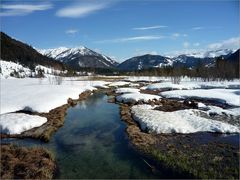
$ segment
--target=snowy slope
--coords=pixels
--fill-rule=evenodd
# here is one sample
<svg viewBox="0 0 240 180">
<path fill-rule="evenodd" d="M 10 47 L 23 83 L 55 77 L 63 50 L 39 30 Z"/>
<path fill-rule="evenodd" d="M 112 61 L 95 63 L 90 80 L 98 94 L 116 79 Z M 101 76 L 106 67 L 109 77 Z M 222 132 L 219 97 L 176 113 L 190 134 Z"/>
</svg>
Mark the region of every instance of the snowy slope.
<svg viewBox="0 0 240 180">
<path fill-rule="evenodd" d="M 21 77 L 29 77 L 31 73 L 30 69 L 22 66 L 22 65 L 12 62 L 11 62 L 0 60 L 0 68 L 1 66 L 0 77 L 2 78 L 6 78 L 10 76 L 15 72 L 18 72 L 19 76 L 19 77 L 23 78 Z"/>
<path fill-rule="evenodd" d="M 31 71 L 28 67 L 24 67 L 20 64 L 13 62 L 6 61 L 2 60 L 0 60 L 0 69 L 1 67 L 0 73 L 0 77 L 3 78 L 7 78 L 12 76 L 13 77 L 21 78 L 33 76 L 33 77 L 38 74 L 39 69 L 40 70 L 42 71 L 44 75 L 56 75 L 61 73 L 65 73 L 65 72 L 51 68 L 40 65 L 38 65 L 35 67 L 35 71 Z"/>
</svg>

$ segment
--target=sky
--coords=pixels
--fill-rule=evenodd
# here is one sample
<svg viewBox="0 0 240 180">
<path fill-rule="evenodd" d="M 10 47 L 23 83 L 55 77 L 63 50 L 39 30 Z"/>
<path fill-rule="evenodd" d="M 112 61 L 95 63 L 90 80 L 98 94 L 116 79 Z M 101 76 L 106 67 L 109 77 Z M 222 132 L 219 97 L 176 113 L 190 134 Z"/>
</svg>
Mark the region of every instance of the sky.
<svg viewBox="0 0 240 180">
<path fill-rule="evenodd" d="M 73 47 L 84 46 L 113 58 L 121 62 L 131 57 L 146 54 L 175 55 L 183 53 L 192 52 L 221 49 L 225 48 L 236 49 L 240 47 L 240 8 L 239 1 L 215 0 L 203 0 L 199 1 L 189 0 L 184 1 L 178 0 L 110 0 L 57 0 L 10 0 L 12 1 L 1 0 L 0 9 L 1 30 L 10 36 L 39 49 L 56 48 L 61 46 L 68 47 Z"/>
</svg>

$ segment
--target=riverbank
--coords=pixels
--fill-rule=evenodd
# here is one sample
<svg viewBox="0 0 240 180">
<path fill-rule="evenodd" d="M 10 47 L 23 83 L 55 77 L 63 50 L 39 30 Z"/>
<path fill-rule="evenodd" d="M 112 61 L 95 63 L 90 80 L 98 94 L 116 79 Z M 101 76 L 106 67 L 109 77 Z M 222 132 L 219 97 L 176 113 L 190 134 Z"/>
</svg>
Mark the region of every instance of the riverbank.
<svg viewBox="0 0 240 180">
<path fill-rule="evenodd" d="M 67 102 L 68 103 L 58 107 L 51 110 L 47 113 L 30 112 L 22 111 L 18 111 L 21 112 L 28 113 L 28 114 L 41 116 L 47 118 L 47 122 L 42 125 L 43 126 L 38 127 L 25 131 L 20 134 L 1 134 L 1 138 L 30 138 L 39 139 L 43 141 L 48 142 L 53 134 L 55 132 L 61 127 L 63 126 L 66 113 L 67 109 L 71 106 L 75 105 L 79 102 L 86 99 L 93 92 L 89 91 L 86 91 L 80 94 L 78 99 L 73 99 L 69 98 Z"/>
<path fill-rule="evenodd" d="M 126 123 L 127 127 L 126 131 L 134 147 L 147 156 L 152 160 L 152 166 L 156 166 L 156 168 L 164 166 L 167 169 L 171 169 L 177 173 L 184 174 L 190 178 L 194 178 L 233 179 L 237 179 L 239 176 L 238 166 L 239 160 L 239 143 L 238 145 L 239 134 L 232 135 L 235 137 L 213 133 L 204 132 L 188 134 L 180 134 L 176 133 L 170 134 L 156 134 L 142 131 L 139 124 L 133 119 L 131 111 L 132 104 L 120 103 L 120 112 L 122 120 Z M 191 108 L 181 103 L 173 103 L 173 100 L 169 101 L 165 99 L 165 100 L 161 102 L 167 106 L 161 106 L 160 110 L 173 111 L 184 108 Z"/>
</svg>

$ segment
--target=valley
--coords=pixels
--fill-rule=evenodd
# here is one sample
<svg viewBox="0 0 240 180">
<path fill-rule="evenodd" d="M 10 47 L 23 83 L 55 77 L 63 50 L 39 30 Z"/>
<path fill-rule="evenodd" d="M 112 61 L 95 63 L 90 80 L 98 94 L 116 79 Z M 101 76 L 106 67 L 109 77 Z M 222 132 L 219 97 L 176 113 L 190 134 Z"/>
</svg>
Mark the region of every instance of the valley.
<svg viewBox="0 0 240 180">
<path fill-rule="evenodd" d="M 66 0 L 56 1 L 2 0 L 0 4 L 0 19 L 1 23 L 0 38 L 0 179 L 150 179 L 240 179 L 240 38 L 239 33 L 240 21 L 239 17 L 240 7 L 238 0 L 224 1 L 219 0 L 209 1 L 122 0 Z"/>
</svg>

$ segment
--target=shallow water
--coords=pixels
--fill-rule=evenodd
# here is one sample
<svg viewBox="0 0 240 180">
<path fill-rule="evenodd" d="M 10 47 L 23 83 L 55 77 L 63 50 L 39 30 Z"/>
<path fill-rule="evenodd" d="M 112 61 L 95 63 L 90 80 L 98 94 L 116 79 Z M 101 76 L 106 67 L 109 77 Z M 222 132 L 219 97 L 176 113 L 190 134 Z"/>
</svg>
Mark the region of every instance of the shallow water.
<svg viewBox="0 0 240 180">
<path fill-rule="evenodd" d="M 13 139 L 11 140 L 2 140 L 7 142 L 11 141 L 20 145 L 29 146 L 42 146 L 48 148 L 55 154 L 59 170 L 56 178 L 72 179 L 77 178 L 155 178 L 168 177 L 168 173 L 164 172 L 160 175 L 153 174 L 151 170 L 144 161 L 142 156 L 137 153 L 130 145 L 125 132 L 125 125 L 120 118 L 118 105 L 107 103 L 107 96 L 101 93 L 96 93 L 86 100 L 81 102 L 76 106 L 68 109 L 64 126 L 57 131 L 51 139 L 49 143 L 43 143 L 37 140 L 28 139 L 22 140 Z"/>
</svg>

